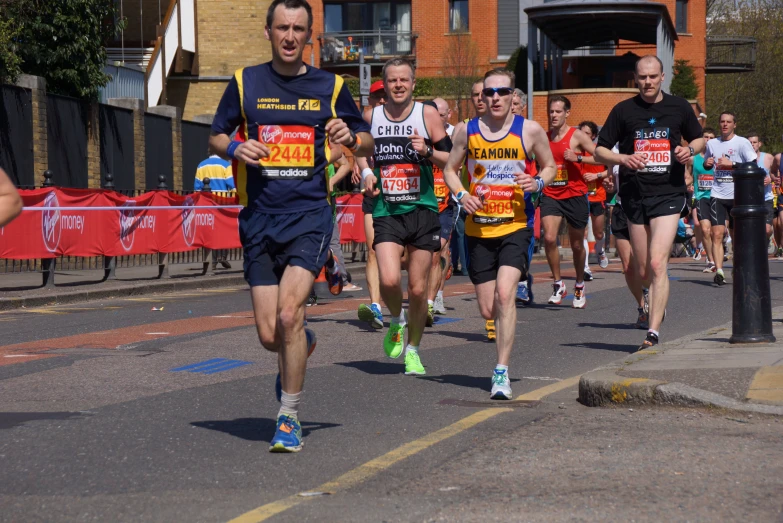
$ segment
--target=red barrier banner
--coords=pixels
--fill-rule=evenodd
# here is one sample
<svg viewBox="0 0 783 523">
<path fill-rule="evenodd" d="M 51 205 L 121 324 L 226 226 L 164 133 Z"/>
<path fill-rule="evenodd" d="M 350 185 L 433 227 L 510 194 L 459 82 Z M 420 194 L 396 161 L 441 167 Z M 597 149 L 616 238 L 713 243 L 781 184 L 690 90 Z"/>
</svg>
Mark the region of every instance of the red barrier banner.
<svg viewBox="0 0 783 523">
<path fill-rule="evenodd" d="M 362 209 L 363 196 L 361 193 L 355 194 L 351 193 L 336 198 L 337 221 L 340 234 L 340 243 L 347 243 L 351 242 L 360 243 L 366 243 L 366 236 L 364 226 L 364 215 Z"/>
<path fill-rule="evenodd" d="M 240 247 L 237 223 L 239 208 L 235 207 L 236 200 L 205 193 L 180 196 L 164 191 L 152 191 L 133 198 L 121 195 L 112 191 L 52 188 L 20 191 L 25 209 L 15 221 L 0 230 L 0 258 L 17 259 L 52 258 L 65 255 L 76 256 L 111 256 L 186 251 L 204 247 L 211 249 L 224 249 Z"/>
</svg>

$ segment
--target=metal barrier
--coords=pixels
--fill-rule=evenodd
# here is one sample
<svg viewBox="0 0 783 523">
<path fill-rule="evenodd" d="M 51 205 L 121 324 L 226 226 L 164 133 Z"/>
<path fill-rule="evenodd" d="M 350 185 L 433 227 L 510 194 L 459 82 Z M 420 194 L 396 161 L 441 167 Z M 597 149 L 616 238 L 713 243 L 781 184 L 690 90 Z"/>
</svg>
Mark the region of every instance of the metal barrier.
<svg viewBox="0 0 783 523">
<path fill-rule="evenodd" d="M 222 262 L 243 262 L 242 248 L 215 250 L 200 248 L 195 250 L 165 253 L 128 255 L 114 257 L 100 256 L 91 257 L 65 256 L 55 258 L 18 260 L 0 258 L 0 276 L 36 273 L 41 274 L 43 288 L 53 288 L 55 284 L 55 271 L 87 271 L 104 270 L 104 275 L 100 282 L 117 279 L 116 270 L 146 267 L 157 269 L 149 276 L 161 279 L 170 278 L 169 267 L 173 265 L 202 265 L 202 272 L 196 276 L 214 275 L 218 264 Z M 344 255 L 350 254 L 352 263 L 360 252 L 361 262 L 366 261 L 366 248 L 364 243 L 350 242 L 341 246 Z M 111 190 L 130 197 L 135 197 L 148 191 L 137 189 L 118 189 L 114 187 L 112 174 L 106 174 L 104 182 L 104 189 Z M 40 186 L 27 186 L 19 188 L 30 189 L 54 186 L 52 172 L 47 170 L 44 174 L 44 183 Z M 220 191 L 211 191 L 209 178 L 204 178 L 204 192 L 211 192 L 220 196 L 229 197 L 231 193 Z M 160 175 L 158 189 L 167 189 L 164 177 Z M 180 195 L 191 194 L 195 191 L 178 191 L 168 191 Z"/>
</svg>

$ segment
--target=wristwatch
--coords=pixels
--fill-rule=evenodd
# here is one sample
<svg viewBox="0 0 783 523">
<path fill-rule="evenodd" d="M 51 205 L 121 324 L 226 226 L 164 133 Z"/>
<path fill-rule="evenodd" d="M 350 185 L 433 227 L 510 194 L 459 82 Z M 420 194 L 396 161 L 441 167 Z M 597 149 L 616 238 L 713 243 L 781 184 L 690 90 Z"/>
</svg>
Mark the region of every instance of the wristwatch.
<svg viewBox="0 0 783 523">
<path fill-rule="evenodd" d="M 459 203 L 464 196 L 468 194 L 467 191 L 463 190 L 460 190 L 456 195 L 456 199 Z"/>
<path fill-rule="evenodd" d="M 431 147 L 429 146 L 427 146 L 425 155 L 424 156 L 425 159 L 428 159 L 432 157 L 433 155 L 433 151 Z"/>
<path fill-rule="evenodd" d="M 582 155 L 577 155 L 577 163 L 582 163 L 583 158 Z"/>
<path fill-rule="evenodd" d="M 736 169 L 737 165 L 737 162 L 732 161 L 732 169 Z"/>
<path fill-rule="evenodd" d="M 688 148 L 690 152 L 691 157 L 695 156 L 695 151 L 693 147 L 691 146 L 688 147 Z"/>
</svg>

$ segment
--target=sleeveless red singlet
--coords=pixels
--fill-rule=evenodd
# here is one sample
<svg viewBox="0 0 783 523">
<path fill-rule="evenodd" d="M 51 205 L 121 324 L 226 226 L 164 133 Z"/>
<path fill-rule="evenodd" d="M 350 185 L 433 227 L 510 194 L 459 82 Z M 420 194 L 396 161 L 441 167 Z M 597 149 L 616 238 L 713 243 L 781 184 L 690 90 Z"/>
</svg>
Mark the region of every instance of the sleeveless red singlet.
<svg viewBox="0 0 783 523">
<path fill-rule="evenodd" d="M 578 164 L 564 160 L 564 151 L 570 148 L 571 139 L 576 129 L 571 127 L 562 140 L 556 142 L 552 142 L 550 133 L 550 146 L 557 168 L 557 173 L 553 182 L 543 190 L 543 194 L 554 199 L 560 200 L 579 196 L 583 196 L 587 194 L 587 186 L 582 174 L 582 170 Z"/>
</svg>

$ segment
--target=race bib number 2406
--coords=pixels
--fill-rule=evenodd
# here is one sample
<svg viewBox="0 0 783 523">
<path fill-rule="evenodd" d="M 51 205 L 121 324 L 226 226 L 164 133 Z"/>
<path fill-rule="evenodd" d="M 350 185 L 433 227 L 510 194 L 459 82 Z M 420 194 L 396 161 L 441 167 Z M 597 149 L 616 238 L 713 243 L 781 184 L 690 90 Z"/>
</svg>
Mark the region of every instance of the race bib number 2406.
<svg viewBox="0 0 783 523">
<path fill-rule="evenodd" d="M 656 172 L 660 172 L 668 169 L 671 165 L 671 146 L 669 128 L 647 128 L 636 131 L 634 142 L 634 152 L 641 155 L 647 162 L 647 171 Z"/>
</svg>

